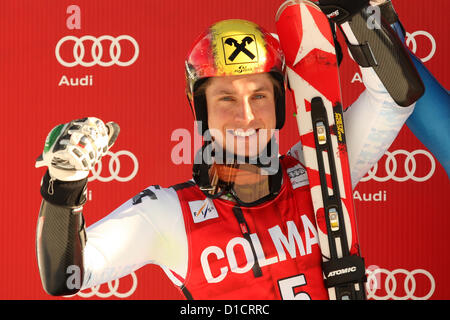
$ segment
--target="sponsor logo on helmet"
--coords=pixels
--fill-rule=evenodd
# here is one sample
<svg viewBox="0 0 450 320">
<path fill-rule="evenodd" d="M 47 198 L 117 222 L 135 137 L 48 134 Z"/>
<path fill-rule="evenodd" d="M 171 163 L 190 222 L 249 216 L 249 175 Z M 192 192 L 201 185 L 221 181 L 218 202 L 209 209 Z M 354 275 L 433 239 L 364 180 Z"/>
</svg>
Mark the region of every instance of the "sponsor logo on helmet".
<svg viewBox="0 0 450 320">
<path fill-rule="evenodd" d="M 222 37 L 223 50 L 224 54 L 224 60 L 227 65 L 233 64 L 250 63 L 254 63 L 259 61 L 257 44 L 256 40 L 255 35 L 251 34 L 239 34 L 235 35 Z"/>
</svg>

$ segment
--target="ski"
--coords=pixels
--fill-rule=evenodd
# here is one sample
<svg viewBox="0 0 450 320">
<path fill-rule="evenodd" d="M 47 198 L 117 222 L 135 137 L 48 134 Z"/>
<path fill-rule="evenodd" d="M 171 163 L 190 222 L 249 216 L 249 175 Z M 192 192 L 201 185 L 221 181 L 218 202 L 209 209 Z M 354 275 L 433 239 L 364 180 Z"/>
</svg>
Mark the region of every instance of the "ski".
<svg viewBox="0 0 450 320">
<path fill-rule="evenodd" d="M 349 165 L 346 146 L 339 73 L 332 31 L 329 20 L 313 2 L 304 0 L 289 0 L 280 6 L 276 16 L 276 27 L 282 49 L 285 55 L 288 83 L 296 108 L 296 116 L 310 187 L 322 256 L 322 263 L 325 285 L 328 289 L 329 300 L 365 300 L 365 272 L 364 261 L 360 255 Z"/>
</svg>

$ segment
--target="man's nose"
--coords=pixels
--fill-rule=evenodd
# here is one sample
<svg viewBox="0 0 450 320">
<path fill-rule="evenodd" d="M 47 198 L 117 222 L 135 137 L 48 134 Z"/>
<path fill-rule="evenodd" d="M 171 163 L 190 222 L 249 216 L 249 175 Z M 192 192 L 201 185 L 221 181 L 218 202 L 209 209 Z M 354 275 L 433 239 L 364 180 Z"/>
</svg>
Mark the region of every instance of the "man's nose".
<svg viewBox="0 0 450 320">
<path fill-rule="evenodd" d="M 240 103 L 236 118 L 239 120 L 245 122 L 243 123 L 248 123 L 255 119 L 255 115 L 250 102 L 248 98 L 243 98 Z"/>
</svg>

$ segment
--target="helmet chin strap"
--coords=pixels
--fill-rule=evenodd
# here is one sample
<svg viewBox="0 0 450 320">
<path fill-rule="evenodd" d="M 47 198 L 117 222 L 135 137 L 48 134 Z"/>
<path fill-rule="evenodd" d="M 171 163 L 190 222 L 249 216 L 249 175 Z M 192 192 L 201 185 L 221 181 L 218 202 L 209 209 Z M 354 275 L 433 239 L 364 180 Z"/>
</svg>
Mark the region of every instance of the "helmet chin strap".
<svg viewBox="0 0 450 320">
<path fill-rule="evenodd" d="M 213 199 L 217 198 L 223 195 L 231 195 L 240 206 L 253 206 L 273 198 L 279 193 L 282 183 L 282 172 L 278 155 L 278 145 L 274 138 L 272 138 L 261 153 L 255 157 L 240 156 L 223 150 L 219 153 L 214 151 L 214 144 L 210 141 L 205 142 L 202 148 L 197 152 L 193 168 L 193 177 L 195 182 L 206 196 Z"/>
</svg>

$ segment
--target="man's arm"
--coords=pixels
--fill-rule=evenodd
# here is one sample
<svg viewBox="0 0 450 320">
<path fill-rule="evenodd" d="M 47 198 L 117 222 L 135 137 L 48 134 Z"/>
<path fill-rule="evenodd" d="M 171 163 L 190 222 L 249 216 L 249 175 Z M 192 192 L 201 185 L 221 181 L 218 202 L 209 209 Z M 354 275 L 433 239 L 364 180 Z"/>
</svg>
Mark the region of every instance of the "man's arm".
<svg viewBox="0 0 450 320">
<path fill-rule="evenodd" d="M 414 110 L 414 104 L 407 107 L 400 107 L 395 103 L 386 90 L 374 71 L 370 68 L 365 68 L 361 67 L 362 78 L 366 88 L 358 98 L 344 113 L 344 119 L 350 168 L 353 189 L 364 176 L 379 160 L 383 156 L 395 139 L 407 119 Z"/>
<path fill-rule="evenodd" d="M 83 262 L 83 250 L 86 242 L 84 222 L 82 211 L 86 198 L 87 177 L 89 172 L 113 144 L 119 132 L 119 127 L 113 123 L 105 124 L 97 118 L 84 118 L 57 126 L 51 130 L 46 139 L 43 153 L 37 158 L 36 167 L 47 167 L 48 169 L 41 182 L 41 195 L 43 199 L 40 209 L 36 237 L 36 247 L 38 264 L 43 287 L 50 295 L 66 295 L 75 293 L 80 289 L 78 284 L 82 283 L 84 275 Z"/>
<path fill-rule="evenodd" d="M 76 283 L 82 283 L 84 275 L 83 262 L 83 251 L 86 239 L 84 221 L 82 210 L 86 199 L 85 195 L 87 179 L 73 182 L 67 182 L 55 180 L 51 181 L 48 170 L 42 180 L 41 193 L 43 198 L 38 219 L 36 242 L 37 257 L 42 284 L 45 291 L 51 295 L 67 295 L 76 293 L 78 289 Z M 69 271 L 78 272 L 75 278 L 70 276 L 74 275 Z M 70 279 L 76 282 L 70 283 Z"/>
<path fill-rule="evenodd" d="M 413 112 L 415 102 L 423 93 L 423 87 L 422 82 L 403 44 L 387 25 L 384 18 L 379 22 L 383 24 L 383 29 L 369 29 L 367 25 L 362 23 L 363 13 L 367 11 L 368 0 L 321 0 L 320 5 L 323 10 L 333 15 L 339 12 L 338 18 L 331 18 L 341 27 L 345 34 L 347 44 L 353 47 L 354 58 L 360 67 L 364 84 L 366 89 L 359 97 L 344 113 L 344 119 L 349 160 L 353 189 L 361 179 L 380 159 L 395 139 L 409 115 Z M 392 77 L 385 79 L 390 65 L 396 64 L 403 72 L 399 72 Z M 380 45 L 382 39 L 389 39 L 389 46 Z M 402 91 L 398 85 L 388 89 L 391 83 L 402 83 Z M 299 143 L 291 149 L 299 150 Z M 389 51 L 393 49 L 400 54 L 393 54 Z M 369 65 L 376 60 L 376 65 Z M 373 52 L 370 48 L 377 48 Z M 358 21 L 357 25 L 351 22 Z M 301 161 L 302 156 L 298 155 Z"/>
<path fill-rule="evenodd" d="M 409 52 L 387 21 L 390 17 L 383 17 L 386 12 L 378 7 L 386 2 L 385 0 L 319 0 L 319 5 L 329 18 L 336 23 L 344 34 L 347 45 L 355 61 L 362 67 L 370 68 L 374 70 L 384 87 L 396 104 L 400 106 L 410 106 L 422 96 L 425 89 L 422 81 L 410 57 Z"/>
<path fill-rule="evenodd" d="M 360 67 L 366 89 L 354 103 L 348 108 L 344 114 L 347 144 L 353 188 L 358 182 L 378 161 L 384 154 L 395 139 L 408 117 L 413 111 L 415 102 L 424 94 L 424 87 L 421 79 L 411 60 L 408 50 L 388 24 L 389 17 L 383 17 L 385 10 L 379 10 L 380 15 L 370 16 L 377 10 L 369 8 L 369 0 L 319 0 L 320 5 L 325 12 L 330 14 L 330 19 L 335 21 L 343 32 L 348 46 L 354 59 Z M 370 1 L 374 4 L 383 4 L 385 0 Z"/>
<path fill-rule="evenodd" d="M 70 124 L 64 127 L 59 126 L 49 134 L 43 156 L 39 158 L 40 164 L 49 165 L 49 169 L 44 176 L 41 185 L 41 194 L 43 198 L 38 221 L 36 241 L 37 257 L 43 287 L 50 295 L 72 295 L 83 289 L 122 277 L 149 263 L 155 263 L 174 271 L 183 278 L 186 274 L 188 257 L 187 238 L 181 207 L 175 190 L 152 186 L 126 202 L 101 220 L 86 228 L 83 217 L 83 206 L 86 200 L 87 175 L 89 171 L 79 169 L 84 165 L 75 163 L 81 159 L 77 154 L 84 154 L 85 149 L 71 152 L 72 144 L 76 146 L 81 138 L 71 141 L 71 135 L 76 135 L 77 128 Z M 88 142 L 85 147 L 89 150 L 99 150 L 100 142 L 95 143 L 95 135 L 82 141 Z M 99 153 L 93 156 L 86 169 L 90 170 L 101 157 Z M 55 168 L 56 163 L 64 164 L 66 169 Z M 64 149 L 57 147 L 63 140 Z M 72 126 L 75 133 L 69 130 Z M 92 143 L 96 147 L 88 147 Z"/>
<path fill-rule="evenodd" d="M 81 289 L 87 288 L 120 278 L 134 271 L 147 264 L 156 264 L 171 270 L 184 278 L 187 274 L 188 260 L 188 244 L 183 215 L 177 193 L 174 189 L 155 186 L 150 186 L 134 197 L 124 203 L 115 210 L 105 217 L 86 228 L 87 240 L 83 255 L 84 259 L 84 279 Z"/>
</svg>

